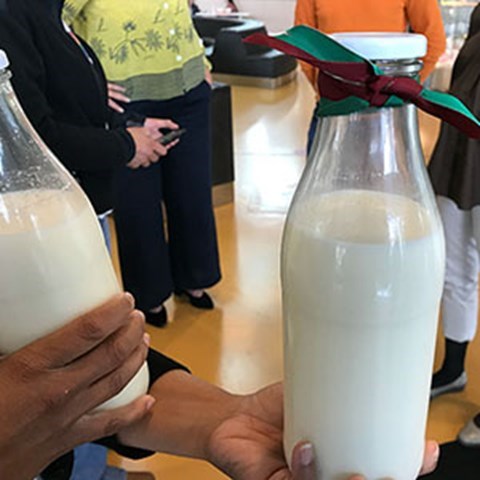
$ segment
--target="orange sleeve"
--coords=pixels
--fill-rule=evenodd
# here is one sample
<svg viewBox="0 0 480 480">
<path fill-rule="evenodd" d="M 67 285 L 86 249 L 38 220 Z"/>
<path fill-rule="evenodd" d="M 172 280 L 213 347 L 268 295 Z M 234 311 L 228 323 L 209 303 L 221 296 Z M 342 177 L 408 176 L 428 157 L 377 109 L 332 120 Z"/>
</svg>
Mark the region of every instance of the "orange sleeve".
<svg viewBox="0 0 480 480">
<path fill-rule="evenodd" d="M 294 21 L 295 25 L 306 25 L 318 29 L 316 16 L 315 13 L 315 0 L 297 0 L 295 11 L 295 19 Z M 317 87 L 316 82 L 317 76 L 316 68 L 304 62 L 300 62 L 301 68 L 316 91 Z"/>
<path fill-rule="evenodd" d="M 420 76 L 423 82 L 433 70 L 440 56 L 444 53 L 446 46 L 446 38 L 440 9 L 437 0 L 407 0 L 406 7 L 407 20 L 412 30 L 416 33 L 422 34 L 426 36 L 428 41 L 427 53 L 423 60 L 424 66 Z"/>
</svg>

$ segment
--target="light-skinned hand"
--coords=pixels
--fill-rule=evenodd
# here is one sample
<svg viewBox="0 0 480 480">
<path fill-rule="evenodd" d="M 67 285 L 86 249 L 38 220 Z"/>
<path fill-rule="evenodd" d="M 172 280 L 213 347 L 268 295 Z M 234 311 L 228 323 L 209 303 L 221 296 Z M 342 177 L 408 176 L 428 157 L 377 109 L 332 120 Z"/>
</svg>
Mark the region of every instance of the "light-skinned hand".
<svg viewBox="0 0 480 480">
<path fill-rule="evenodd" d="M 119 85 L 112 83 L 108 83 L 108 104 L 110 108 L 122 114 L 126 110 L 117 102 L 125 103 L 130 103 L 130 98 L 125 95 L 126 89 Z"/>
<path fill-rule="evenodd" d="M 161 135 L 158 131 L 152 135 L 151 131 L 145 127 L 129 127 L 127 130 L 133 139 L 135 146 L 135 154 L 131 161 L 126 165 L 131 168 L 136 169 L 143 166 L 145 168 L 159 161 L 160 157 L 164 156 L 167 154 L 169 146 L 164 146 L 160 144 L 158 140 L 161 136 Z"/>
</svg>

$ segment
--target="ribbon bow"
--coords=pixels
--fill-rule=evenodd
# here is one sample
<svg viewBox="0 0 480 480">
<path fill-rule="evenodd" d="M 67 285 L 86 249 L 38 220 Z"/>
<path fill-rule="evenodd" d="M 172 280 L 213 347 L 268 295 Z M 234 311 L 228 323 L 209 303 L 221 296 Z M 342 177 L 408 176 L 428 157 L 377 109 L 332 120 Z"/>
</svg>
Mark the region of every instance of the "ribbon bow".
<svg viewBox="0 0 480 480">
<path fill-rule="evenodd" d="M 290 29 L 285 33 L 277 36 L 257 33 L 246 38 L 244 42 L 264 45 L 282 51 L 314 66 L 319 70 L 318 85 L 322 99 L 317 109 L 317 115 L 326 116 L 347 114 L 373 107 L 388 107 L 401 105 L 404 101 L 411 102 L 421 109 L 451 124 L 472 138 L 480 139 L 480 122 L 460 100 L 449 94 L 425 89 L 414 78 L 386 76 L 378 66 L 337 42 L 332 38 L 316 30 L 306 26 L 297 26 Z"/>
</svg>

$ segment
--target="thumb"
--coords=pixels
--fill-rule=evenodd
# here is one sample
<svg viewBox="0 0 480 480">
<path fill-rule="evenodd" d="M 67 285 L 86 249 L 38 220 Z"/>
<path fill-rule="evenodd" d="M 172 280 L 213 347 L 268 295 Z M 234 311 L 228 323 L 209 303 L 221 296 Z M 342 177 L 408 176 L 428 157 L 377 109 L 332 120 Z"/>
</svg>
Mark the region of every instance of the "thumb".
<svg viewBox="0 0 480 480">
<path fill-rule="evenodd" d="M 292 454 L 292 471 L 294 480 L 318 480 L 315 469 L 315 461 L 313 445 L 307 441 L 296 445 Z"/>
<path fill-rule="evenodd" d="M 314 453 L 313 445 L 307 441 L 296 445 L 292 454 L 292 462 L 293 480 L 321 480 L 317 473 L 317 468 Z M 350 476 L 348 480 L 365 480 L 363 476 L 358 475 Z"/>
<path fill-rule="evenodd" d="M 421 473 L 422 475 L 433 472 L 437 465 L 439 459 L 440 453 L 440 448 L 437 442 L 431 441 L 427 441 L 425 448 L 425 452 L 423 466 Z"/>
</svg>

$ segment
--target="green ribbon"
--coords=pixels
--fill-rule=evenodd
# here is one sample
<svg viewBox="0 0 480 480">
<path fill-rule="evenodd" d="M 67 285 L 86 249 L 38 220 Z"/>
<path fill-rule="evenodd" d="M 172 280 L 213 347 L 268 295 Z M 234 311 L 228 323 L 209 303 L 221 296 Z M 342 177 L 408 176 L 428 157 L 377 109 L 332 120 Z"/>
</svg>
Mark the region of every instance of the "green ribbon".
<svg viewBox="0 0 480 480">
<path fill-rule="evenodd" d="M 421 86 L 415 79 L 408 77 L 388 77 L 378 66 L 339 43 L 329 36 L 307 26 L 297 26 L 276 37 L 263 34 L 255 34 L 244 40 L 247 42 L 265 45 L 282 51 L 314 66 L 319 70 L 318 83 L 321 98 L 316 111 L 319 116 L 346 115 L 373 107 L 393 107 L 400 106 L 407 102 L 411 102 L 421 109 L 452 124 L 471 137 L 480 139 L 480 122 L 460 100 L 449 94 L 429 90 Z"/>
</svg>

